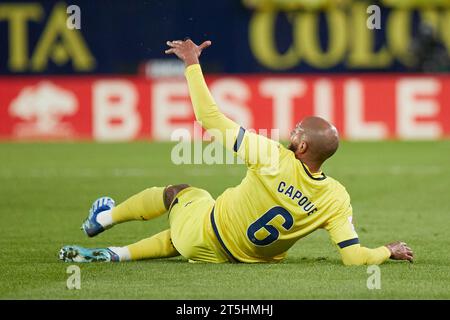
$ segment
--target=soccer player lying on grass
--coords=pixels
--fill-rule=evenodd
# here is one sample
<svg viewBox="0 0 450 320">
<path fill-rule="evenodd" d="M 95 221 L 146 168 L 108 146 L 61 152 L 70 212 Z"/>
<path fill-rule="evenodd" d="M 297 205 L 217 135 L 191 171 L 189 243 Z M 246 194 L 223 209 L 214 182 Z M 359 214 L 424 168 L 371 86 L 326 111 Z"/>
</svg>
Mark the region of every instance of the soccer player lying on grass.
<svg viewBox="0 0 450 320">
<path fill-rule="evenodd" d="M 174 54 L 186 63 L 185 73 L 196 118 L 205 129 L 213 131 L 226 148 L 234 152 L 243 159 L 248 168 L 246 176 L 238 186 L 226 189 L 215 201 L 207 191 L 184 184 L 149 188 L 133 196 L 117 206 L 111 198 L 103 197 L 95 201 L 82 227 L 86 234 L 92 237 L 116 224 L 133 220 L 149 220 L 168 212 L 170 228 L 151 237 L 127 246 L 92 249 L 75 246 L 64 246 L 60 252 L 60 259 L 70 262 L 122 261 L 173 257 L 180 255 L 191 261 L 219 263 L 230 262 L 276 262 L 284 259 L 289 249 L 300 239 L 321 227 L 328 231 L 332 241 L 336 244 L 345 265 L 381 264 L 388 259 L 413 261 L 413 252 L 404 242 L 395 242 L 371 250 L 362 246 L 352 224 L 352 209 L 349 195 L 341 184 L 321 171 L 322 164 L 337 151 L 339 140 L 336 128 L 320 117 L 308 117 L 302 120 L 291 133 L 290 143 L 287 148 L 274 141 L 246 130 L 220 112 L 206 85 L 198 59 L 202 50 L 211 45 L 209 40 L 197 46 L 191 40 L 181 41 L 168 41 L 166 54 Z M 260 150 L 269 152 L 254 152 Z"/>
</svg>

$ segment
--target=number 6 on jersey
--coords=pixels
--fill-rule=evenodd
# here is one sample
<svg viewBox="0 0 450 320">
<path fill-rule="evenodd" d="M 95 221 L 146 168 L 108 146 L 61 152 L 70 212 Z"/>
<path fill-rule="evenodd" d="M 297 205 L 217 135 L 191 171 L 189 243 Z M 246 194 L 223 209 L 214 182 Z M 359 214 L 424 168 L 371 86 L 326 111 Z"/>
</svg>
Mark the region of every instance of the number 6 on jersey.
<svg viewBox="0 0 450 320">
<path fill-rule="evenodd" d="M 277 216 L 280 215 L 284 218 L 285 222 L 281 225 L 286 231 L 290 229 L 293 225 L 294 221 L 292 216 L 285 208 L 278 206 L 272 208 L 250 225 L 247 231 L 247 236 L 249 240 L 253 243 L 258 246 L 266 246 L 271 244 L 279 238 L 279 230 L 275 227 L 269 224 L 268 223 Z M 264 238 L 265 239 L 260 240 L 256 238 L 256 233 L 263 228 L 270 234 Z"/>
</svg>

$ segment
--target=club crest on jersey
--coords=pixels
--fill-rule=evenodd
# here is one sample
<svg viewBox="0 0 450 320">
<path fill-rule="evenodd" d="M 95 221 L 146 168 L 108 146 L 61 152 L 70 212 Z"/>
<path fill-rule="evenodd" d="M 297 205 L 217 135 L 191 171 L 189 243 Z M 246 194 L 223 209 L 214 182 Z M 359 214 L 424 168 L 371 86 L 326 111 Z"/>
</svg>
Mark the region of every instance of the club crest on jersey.
<svg viewBox="0 0 450 320">
<path fill-rule="evenodd" d="M 309 197 L 304 196 L 302 192 L 293 186 L 291 185 L 288 186 L 285 181 L 281 181 L 278 186 L 277 191 L 297 202 L 298 205 L 306 212 L 308 216 L 318 211 L 318 210 L 314 203 L 307 198 Z"/>
</svg>

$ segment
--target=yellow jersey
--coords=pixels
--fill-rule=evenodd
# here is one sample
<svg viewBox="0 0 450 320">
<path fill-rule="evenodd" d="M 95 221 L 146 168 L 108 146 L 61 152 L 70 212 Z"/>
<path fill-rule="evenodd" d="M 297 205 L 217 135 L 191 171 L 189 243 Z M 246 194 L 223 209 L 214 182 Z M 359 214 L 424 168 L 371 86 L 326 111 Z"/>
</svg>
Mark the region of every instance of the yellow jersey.
<svg viewBox="0 0 450 320">
<path fill-rule="evenodd" d="M 327 228 L 332 231 L 331 225 L 332 221 L 338 218 L 349 222 L 349 228 L 345 229 L 340 228 L 333 236 L 336 243 L 351 239 L 357 239 L 358 236 L 352 227 L 350 221 L 352 214 L 349 195 L 340 183 L 322 173 L 312 174 L 306 165 L 299 161 L 292 152 L 279 144 L 276 149 L 279 153 L 278 158 L 278 170 L 272 173 L 262 172 L 260 163 L 252 164 L 247 162 L 248 168 L 246 176 L 238 186 L 228 189 L 216 199 L 215 218 L 218 230 L 226 247 L 238 261 L 249 262 L 256 260 L 275 261 L 283 259 L 288 249 L 298 240 L 319 228 Z M 240 147 L 237 154 L 244 158 L 250 149 L 249 136 L 254 135 L 259 140 L 269 139 L 252 133 L 244 133 Z M 262 141 L 260 145 L 268 142 Z M 272 141 L 267 143 L 277 143 Z"/>
<path fill-rule="evenodd" d="M 273 262 L 282 260 L 288 251 L 299 239 L 320 228 L 327 229 L 332 240 L 339 248 L 345 264 L 379 264 L 389 258 L 390 252 L 385 246 L 374 249 L 368 249 L 359 245 L 359 239 L 352 223 L 352 209 L 347 191 L 339 182 L 321 172 L 311 173 L 308 167 L 295 157 L 294 153 L 275 141 L 244 129 L 219 111 L 205 83 L 199 64 L 189 66 L 185 71 L 196 118 L 201 124 L 206 129 L 228 149 L 236 153 L 245 163 L 248 169 L 245 177 L 238 186 L 225 190 L 216 200 L 211 222 L 220 243 L 231 259 L 240 262 Z"/>
</svg>

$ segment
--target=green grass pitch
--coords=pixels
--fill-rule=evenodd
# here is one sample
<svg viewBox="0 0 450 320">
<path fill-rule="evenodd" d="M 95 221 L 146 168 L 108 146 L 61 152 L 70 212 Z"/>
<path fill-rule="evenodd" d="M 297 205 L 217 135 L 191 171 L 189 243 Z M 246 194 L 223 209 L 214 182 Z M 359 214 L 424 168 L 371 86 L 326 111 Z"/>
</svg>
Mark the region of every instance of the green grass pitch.
<svg viewBox="0 0 450 320">
<path fill-rule="evenodd" d="M 44 143 L 34 144 L 0 143 L 0 299 L 308 299 L 409 299 L 450 299 L 450 141 L 431 142 L 344 142 L 336 155 L 326 164 L 324 171 L 344 184 L 352 197 L 354 219 L 362 244 L 373 247 L 395 240 L 405 240 L 415 250 L 416 262 L 412 264 L 391 261 L 381 266 L 381 290 L 369 290 L 366 285 L 368 276 L 366 267 L 346 267 L 341 264 L 338 253 L 330 242 L 325 231 L 318 231 L 299 241 L 290 251 L 288 257 L 282 264 L 235 265 L 189 264 L 182 258 L 113 264 L 81 264 L 81 290 L 69 290 L 66 286 L 68 264 L 58 261 L 57 255 L 61 245 L 74 244 L 97 247 L 128 244 L 149 236 L 169 226 L 165 215 L 153 221 L 129 223 L 117 226 L 93 239 L 87 239 L 79 228 L 93 200 L 102 195 L 110 195 L 119 202 L 149 186 L 186 183 L 206 189 L 217 197 L 225 188 L 239 184 L 246 168 L 236 165 L 173 165 L 170 160 L 171 144 L 142 142 L 123 144 L 68 143 Z"/>
</svg>

